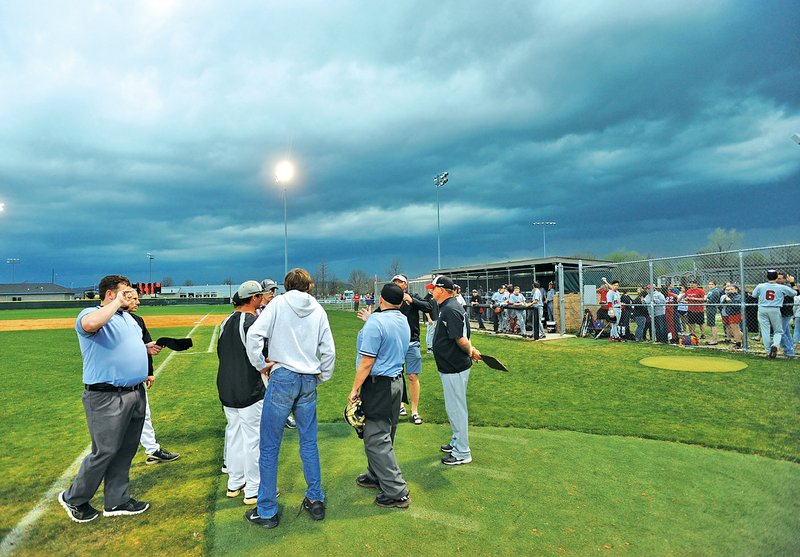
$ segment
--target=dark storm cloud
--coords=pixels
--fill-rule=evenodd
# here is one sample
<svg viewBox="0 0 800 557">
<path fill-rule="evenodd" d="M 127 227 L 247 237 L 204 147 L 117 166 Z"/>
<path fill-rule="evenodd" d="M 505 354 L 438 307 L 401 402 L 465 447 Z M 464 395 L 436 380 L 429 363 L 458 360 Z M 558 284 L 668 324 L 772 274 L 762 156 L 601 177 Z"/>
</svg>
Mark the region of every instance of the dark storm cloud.
<svg viewBox="0 0 800 557">
<path fill-rule="evenodd" d="M 396 256 L 411 275 L 426 272 L 436 265 L 436 195 L 432 176 L 447 169 L 452 181 L 440 191 L 443 265 L 454 265 L 540 255 L 541 237 L 532 220 L 556 220 L 560 224 L 548 232 L 548 253 L 595 252 L 599 257 L 620 247 L 662 255 L 695 251 L 715 227 L 737 228 L 750 246 L 800 239 L 794 204 L 763 201 L 799 191 L 800 150 L 788 137 L 800 129 L 800 15 L 795 2 L 498 2 L 420 2 L 386 6 L 363 2 L 236 3 L 228 7 L 150 0 L 116 5 L 55 3 L 34 9 L 22 4 L 4 4 L 0 15 L 0 199 L 7 207 L 0 220 L 0 255 L 24 259 L 16 274 L 29 280 L 48 280 L 54 268 L 62 282 L 93 282 L 103 272 L 118 271 L 139 275 L 148 269 L 145 252 L 155 252 L 154 275 L 205 282 L 283 274 L 283 198 L 271 172 L 281 158 L 293 159 L 298 173 L 287 189 L 290 264 L 314 268 L 323 258 L 342 279 L 355 267 L 381 275 Z"/>
</svg>

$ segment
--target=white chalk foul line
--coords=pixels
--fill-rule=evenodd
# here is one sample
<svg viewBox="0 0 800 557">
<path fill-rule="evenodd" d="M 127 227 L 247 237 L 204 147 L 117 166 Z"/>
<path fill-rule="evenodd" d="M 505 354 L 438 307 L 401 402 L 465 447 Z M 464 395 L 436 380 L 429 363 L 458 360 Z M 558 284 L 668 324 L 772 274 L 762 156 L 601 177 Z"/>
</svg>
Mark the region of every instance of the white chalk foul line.
<svg viewBox="0 0 800 557">
<path fill-rule="evenodd" d="M 83 451 L 50 487 L 34 506 L 0 542 L 0 557 L 6 557 L 10 555 L 21 546 L 29 531 L 44 512 L 47 506 L 53 504 L 58 494 L 68 487 L 78 470 L 83 460 L 91 451 L 91 442 Z M 154 376 L 158 376 L 177 352 L 172 351 L 154 372 Z M 209 314 L 206 314 L 186 336 L 190 337 L 202 323 Z"/>
<path fill-rule="evenodd" d="M 212 335 L 211 340 L 208 347 L 207 353 L 211 353 L 213 350 L 214 345 L 216 340 L 219 329 L 219 325 L 216 325 L 214 329 Z"/>
</svg>

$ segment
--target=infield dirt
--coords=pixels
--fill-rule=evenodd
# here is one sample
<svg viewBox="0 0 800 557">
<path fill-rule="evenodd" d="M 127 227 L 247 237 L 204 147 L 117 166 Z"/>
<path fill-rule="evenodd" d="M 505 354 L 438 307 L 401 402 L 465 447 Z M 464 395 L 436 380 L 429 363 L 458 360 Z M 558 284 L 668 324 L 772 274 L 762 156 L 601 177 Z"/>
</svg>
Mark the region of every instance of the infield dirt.
<svg viewBox="0 0 800 557">
<path fill-rule="evenodd" d="M 162 328 L 188 326 L 195 326 L 202 318 L 204 325 L 214 326 L 221 323 L 228 315 L 208 315 L 204 320 L 202 315 L 161 315 L 147 316 L 146 321 L 148 328 Z M 61 329 L 72 329 L 75 325 L 75 318 L 51 318 L 43 319 L 0 320 L 0 331 L 40 330 Z"/>
</svg>

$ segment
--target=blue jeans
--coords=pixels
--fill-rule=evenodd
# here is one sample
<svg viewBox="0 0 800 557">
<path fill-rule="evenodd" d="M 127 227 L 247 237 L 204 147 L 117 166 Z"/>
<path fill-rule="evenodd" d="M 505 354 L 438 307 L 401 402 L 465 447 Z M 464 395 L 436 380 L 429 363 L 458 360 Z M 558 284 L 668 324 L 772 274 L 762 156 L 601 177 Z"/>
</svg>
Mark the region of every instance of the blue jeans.
<svg viewBox="0 0 800 557">
<path fill-rule="evenodd" d="M 263 404 L 260 427 L 260 457 L 259 462 L 260 482 L 257 507 L 259 517 L 271 518 L 278 512 L 277 492 L 278 457 L 284 430 L 284 424 L 289 414 L 293 413 L 296 421 L 299 440 L 299 452 L 307 486 L 306 497 L 313 501 L 324 501 L 324 494 L 321 487 L 321 469 L 317 441 L 316 388 L 318 380 L 316 375 L 299 374 L 277 366 L 271 373 Z"/>
</svg>

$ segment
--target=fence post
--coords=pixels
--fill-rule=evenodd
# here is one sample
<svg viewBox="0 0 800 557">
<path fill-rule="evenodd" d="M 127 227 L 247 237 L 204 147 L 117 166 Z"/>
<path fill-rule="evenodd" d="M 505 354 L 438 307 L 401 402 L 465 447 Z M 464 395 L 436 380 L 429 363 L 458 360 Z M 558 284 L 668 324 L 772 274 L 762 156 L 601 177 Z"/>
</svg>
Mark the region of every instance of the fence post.
<svg viewBox="0 0 800 557">
<path fill-rule="evenodd" d="M 564 282 L 563 263 L 558 263 L 558 268 L 559 301 L 559 325 L 560 334 L 562 335 L 566 334 L 566 324 L 565 322 L 566 318 L 564 290 Z"/>
<path fill-rule="evenodd" d="M 745 295 L 745 277 L 744 268 L 743 251 L 738 252 L 739 258 L 740 285 L 741 291 L 741 311 L 743 326 L 743 340 L 742 347 L 745 352 L 749 352 L 748 332 Z"/>
<path fill-rule="evenodd" d="M 583 263 L 581 259 L 578 262 L 579 286 L 580 314 L 581 323 L 583 323 L 584 316 L 585 310 L 583 296 L 584 285 L 583 270 Z"/>
<path fill-rule="evenodd" d="M 651 320 L 651 343 L 657 343 L 656 332 L 654 301 L 654 292 L 655 292 L 653 264 L 652 260 L 648 260 L 649 270 L 649 285 L 650 305 L 649 312 Z"/>
</svg>

